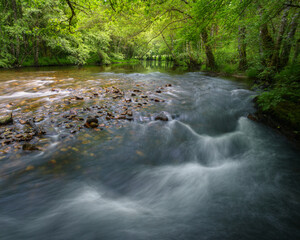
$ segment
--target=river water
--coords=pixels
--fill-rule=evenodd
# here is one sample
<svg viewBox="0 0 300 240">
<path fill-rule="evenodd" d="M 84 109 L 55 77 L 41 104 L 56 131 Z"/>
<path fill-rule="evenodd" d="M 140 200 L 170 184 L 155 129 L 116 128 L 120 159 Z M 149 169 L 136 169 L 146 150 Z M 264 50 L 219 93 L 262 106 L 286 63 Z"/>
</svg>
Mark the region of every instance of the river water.
<svg viewBox="0 0 300 240">
<path fill-rule="evenodd" d="M 127 239 L 170 239 L 174 240 L 211 239 L 300 239 L 299 226 L 299 153 L 286 139 L 262 124 L 247 119 L 247 114 L 255 111 L 252 101 L 255 93 L 247 89 L 246 83 L 205 76 L 202 72 L 182 72 L 163 67 L 137 66 L 86 67 L 81 69 L 73 67 L 12 70 L 0 71 L 1 111 L 13 110 L 14 114 L 21 118 L 23 114 L 43 114 L 45 120 L 40 122 L 48 132 L 43 139 L 35 142 L 43 145 L 42 151 L 24 151 L 16 147 L 15 151 L 2 151 L 0 162 L 0 240 L 19 239 Z M 70 95 L 70 88 L 79 90 L 112 86 L 130 91 L 138 86 L 150 96 L 158 97 L 163 101 L 140 108 L 132 108 L 134 121 L 123 121 L 111 124 L 99 118 L 107 126 L 100 130 L 87 129 L 71 134 L 67 128 L 49 122 L 55 122 L 55 114 L 49 117 L 43 107 L 47 106 L 53 112 L 52 106 Z M 96 98 L 83 103 L 88 106 L 114 103 L 108 100 Z M 165 110 L 169 118 L 168 122 L 154 121 L 154 115 Z M 157 86 L 161 89 L 162 93 L 156 93 Z M 83 107 L 76 102 L 73 107 Z"/>
</svg>

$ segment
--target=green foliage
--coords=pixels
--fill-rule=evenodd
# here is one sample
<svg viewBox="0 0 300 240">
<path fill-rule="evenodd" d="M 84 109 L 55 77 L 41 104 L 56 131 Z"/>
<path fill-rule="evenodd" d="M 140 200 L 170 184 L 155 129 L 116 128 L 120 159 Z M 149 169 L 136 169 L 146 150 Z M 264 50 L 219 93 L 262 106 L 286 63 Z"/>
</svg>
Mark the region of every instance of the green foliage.
<svg viewBox="0 0 300 240">
<path fill-rule="evenodd" d="M 300 68 L 299 63 L 291 66 L 286 67 L 283 71 L 275 76 L 276 84 L 267 91 L 263 92 L 258 98 L 258 103 L 263 111 L 268 111 L 276 109 L 278 105 L 284 102 L 290 102 L 294 103 L 299 109 L 300 103 Z"/>
<path fill-rule="evenodd" d="M 1 67 L 4 68 L 8 68 L 12 65 L 10 64 L 15 61 L 15 60 L 14 56 L 8 53 L 9 52 L 2 51 L 4 52 L 0 52 L 0 69 Z"/>
<path fill-rule="evenodd" d="M 51 57 L 53 58 L 46 57 L 43 57 L 39 58 L 39 66 L 49 66 L 66 65 L 71 65 L 73 64 L 69 59 L 65 58 L 55 57 L 57 58 Z M 30 59 L 25 60 L 23 64 L 23 66 L 29 67 L 34 65 L 34 59 L 32 58 L 28 58 Z"/>
<path fill-rule="evenodd" d="M 229 75 L 231 75 L 237 72 L 237 64 L 233 65 L 235 64 L 226 64 L 228 65 L 224 65 L 221 69 L 221 71 Z"/>
</svg>

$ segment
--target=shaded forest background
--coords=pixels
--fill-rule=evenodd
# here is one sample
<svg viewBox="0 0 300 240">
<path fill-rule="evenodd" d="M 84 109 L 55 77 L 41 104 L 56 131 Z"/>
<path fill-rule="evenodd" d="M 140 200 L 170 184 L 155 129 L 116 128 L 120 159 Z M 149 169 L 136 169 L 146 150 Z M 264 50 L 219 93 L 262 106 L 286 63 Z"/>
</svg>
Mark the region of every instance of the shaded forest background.
<svg viewBox="0 0 300 240">
<path fill-rule="evenodd" d="M 78 65 L 91 64 L 107 64 L 115 62 L 138 59 L 158 60 L 163 61 L 172 60 L 175 64 L 207 71 L 222 72 L 228 74 L 243 74 L 254 79 L 254 88 L 262 90 L 256 101 L 262 114 L 268 114 L 293 130 L 293 134 L 299 135 L 300 127 L 300 82 L 300 62 L 299 58 L 300 46 L 299 17 L 300 9 L 299 1 L 277 0 L 139 0 L 0 0 L 0 67 L 8 68 L 12 67 L 74 64 Z"/>
</svg>

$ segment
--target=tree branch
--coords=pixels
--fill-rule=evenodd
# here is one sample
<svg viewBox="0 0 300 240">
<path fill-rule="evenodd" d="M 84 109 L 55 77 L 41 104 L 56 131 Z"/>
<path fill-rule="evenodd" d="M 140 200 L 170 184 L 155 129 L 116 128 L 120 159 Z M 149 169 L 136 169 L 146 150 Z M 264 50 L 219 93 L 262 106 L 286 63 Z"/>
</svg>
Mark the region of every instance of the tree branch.
<svg viewBox="0 0 300 240">
<path fill-rule="evenodd" d="M 70 1 L 68 0 L 66 0 L 67 3 L 71 11 L 71 15 L 69 19 L 69 31 L 71 32 L 70 26 L 71 28 L 71 22 L 74 16 L 76 15 L 73 7 Z"/>
<path fill-rule="evenodd" d="M 288 4 L 284 4 L 285 6 L 290 7 L 300 8 L 300 5 Z"/>
</svg>

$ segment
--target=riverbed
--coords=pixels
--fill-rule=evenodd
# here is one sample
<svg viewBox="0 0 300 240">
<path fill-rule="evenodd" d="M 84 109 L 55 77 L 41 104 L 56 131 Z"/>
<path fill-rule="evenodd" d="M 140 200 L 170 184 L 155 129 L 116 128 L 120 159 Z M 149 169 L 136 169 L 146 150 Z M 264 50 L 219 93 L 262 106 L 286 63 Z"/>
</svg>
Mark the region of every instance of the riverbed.
<svg viewBox="0 0 300 240">
<path fill-rule="evenodd" d="M 248 119 L 247 115 L 256 111 L 252 101 L 256 93 L 249 90 L 245 82 L 207 76 L 203 73 L 177 70 L 165 65 L 161 66 L 141 65 L 137 64 L 102 67 L 66 67 L 30 68 L 0 71 L 0 111 L 2 115 L 12 112 L 15 123 L 1 127 L 0 180 L 0 239 L 110 239 L 170 239 L 174 240 L 227 239 L 299 239 L 299 151 L 285 138 L 266 126 Z M 40 135 L 25 121 L 32 120 L 39 129 L 44 129 Z M 97 118 L 97 126 L 90 127 L 86 122 L 88 117 Z M 38 150 L 23 150 L 24 143 L 33 144 Z M 169 121 L 155 120 L 162 111 Z"/>
</svg>

